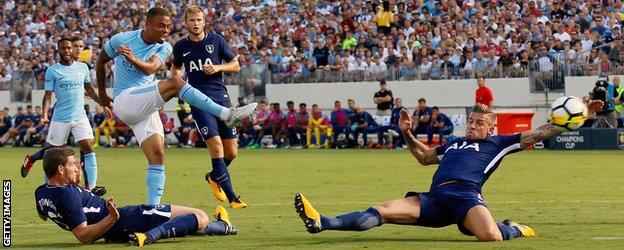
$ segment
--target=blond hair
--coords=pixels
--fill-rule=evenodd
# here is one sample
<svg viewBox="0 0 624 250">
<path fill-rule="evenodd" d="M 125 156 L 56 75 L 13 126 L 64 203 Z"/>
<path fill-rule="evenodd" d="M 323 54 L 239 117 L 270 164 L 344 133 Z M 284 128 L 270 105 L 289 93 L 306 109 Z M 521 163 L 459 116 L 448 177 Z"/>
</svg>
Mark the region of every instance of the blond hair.
<svg viewBox="0 0 624 250">
<path fill-rule="evenodd" d="M 474 113 L 479 113 L 484 114 L 489 117 L 490 117 L 492 122 L 491 124 L 494 125 L 496 122 L 496 116 L 493 111 L 494 110 L 485 104 L 477 103 L 473 106 L 472 111 Z"/>
<path fill-rule="evenodd" d="M 196 5 L 193 5 L 186 8 L 184 15 L 184 19 L 186 20 L 189 15 L 194 14 L 201 14 L 203 18 L 203 12 L 202 8 Z"/>
</svg>

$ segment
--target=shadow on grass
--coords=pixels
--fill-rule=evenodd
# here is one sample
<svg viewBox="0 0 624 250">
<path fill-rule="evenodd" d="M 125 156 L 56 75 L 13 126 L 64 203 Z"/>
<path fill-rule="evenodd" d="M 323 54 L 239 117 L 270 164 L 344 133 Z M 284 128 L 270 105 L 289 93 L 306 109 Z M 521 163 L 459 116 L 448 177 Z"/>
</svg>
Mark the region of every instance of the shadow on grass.
<svg viewBox="0 0 624 250">
<path fill-rule="evenodd" d="M 310 238 L 306 240 L 301 239 L 300 243 L 308 245 L 328 244 L 337 243 L 376 243 L 385 242 L 389 243 L 393 242 L 400 243 L 407 243 L 411 242 L 418 243 L 431 243 L 450 242 L 448 243 L 457 242 L 472 242 L 479 243 L 476 239 L 472 238 L 460 239 L 454 239 L 432 238 L 405 238 L 383 237 L 343 237 L 329 236 L 331 237 L 314 238 Z"/>
</svg>

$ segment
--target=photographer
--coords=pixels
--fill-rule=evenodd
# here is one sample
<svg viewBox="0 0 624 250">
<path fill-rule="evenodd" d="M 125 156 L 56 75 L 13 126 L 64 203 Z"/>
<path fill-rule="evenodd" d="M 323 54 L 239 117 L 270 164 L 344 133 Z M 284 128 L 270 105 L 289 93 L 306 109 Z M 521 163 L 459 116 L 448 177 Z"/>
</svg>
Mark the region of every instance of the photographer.
<svg viewBox="0 0 624 250">
<path fill-rule="evenodd" d="M 596 128 L 617 128 L 618 124 L 617 119 L 617 115 L 615 109 L 616 102 L 615 99 L 615 85 L 608 83 L 608 77 L 605 79 L 598 79 L 595 84 L 594 88 L 590 94 L 591 100 L 600 100 L 604 102 L 603 108 L 596 113 L 596 119 L 591 127 Z"/>
</svg>

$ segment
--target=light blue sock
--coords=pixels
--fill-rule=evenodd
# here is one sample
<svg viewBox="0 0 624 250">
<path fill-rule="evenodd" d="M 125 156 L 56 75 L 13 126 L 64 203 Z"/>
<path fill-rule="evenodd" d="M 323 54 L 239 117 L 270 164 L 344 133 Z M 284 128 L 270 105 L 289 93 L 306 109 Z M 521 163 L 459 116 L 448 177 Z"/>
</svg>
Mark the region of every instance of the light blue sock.
<svg viewBox="0 0 624 250">
<path fill-rule="evenodd" d="M 148 205 L 159 205 L 162 196 L 164 191 L 165 179 L 165 172 L 164 165 L 158 164 L 149 164 L 148 166 L 146 178 L 147 189 L 147 193 L 148 197 L 147 202 Z"/>
<path fill-rule="evenodd" d="M 96 185 L 97 181 L 97 164 L 95 151 L 90 153 L 84 155 L 84 166 L 89 190 L 93 189 Z"/>
<path fill-rule="evenodd" d="M 229 117 L 230 113 L 229 109 L 215 103 L 208 97 L 202 93 L 198 90 L 192 87 L 190 84 L 186 83 L 180 90 L 179 95 L 180 98 L 191 105 L 196 107 L 204 111 L 208 112 L 225 120 Z"/>
</svg>

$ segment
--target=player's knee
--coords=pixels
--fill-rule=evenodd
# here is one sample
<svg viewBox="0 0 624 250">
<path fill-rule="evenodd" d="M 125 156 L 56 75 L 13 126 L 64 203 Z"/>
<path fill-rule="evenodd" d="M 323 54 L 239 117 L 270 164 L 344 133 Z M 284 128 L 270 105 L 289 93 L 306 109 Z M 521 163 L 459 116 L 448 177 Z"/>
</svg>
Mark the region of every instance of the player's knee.
<svg viewBox="0 0 624 250">
<path fill-rule="evenodd" d="M 499 229 L 497 228 L 495 229 L 493 228 L 486 231 L 476 235 L 479 241 L 502 241 L 503 239 L 502 235 Z"/>
<path fill-rule="evenodd" d="M 237 150 L 225 150 L 224 153 L 224 158 L 231 160 L 235 159 L 237 156 Z"/>
<path fill-rule="evenodd" d="M 207 214 L 203 211 L 199 209 L 195 209 L 194 208 L 193 213 L 196 217 L 198 222 L 198 228 L 203 229 L 201 228 L 205 228 L 208 224 L 209 222 L 209 218 Z"/>
<path fill-rule="evenodd" d="M 172 76 L 168 79 L 167 80 L 171 86 L 178 90 L 182 88 L 186 83 L 180 76 L 175 75 L 173 76 Z"/>
</svg>

